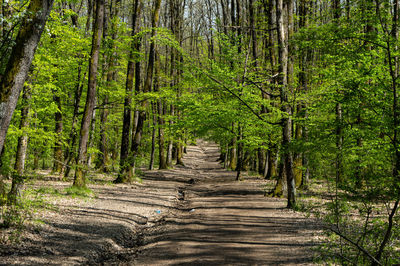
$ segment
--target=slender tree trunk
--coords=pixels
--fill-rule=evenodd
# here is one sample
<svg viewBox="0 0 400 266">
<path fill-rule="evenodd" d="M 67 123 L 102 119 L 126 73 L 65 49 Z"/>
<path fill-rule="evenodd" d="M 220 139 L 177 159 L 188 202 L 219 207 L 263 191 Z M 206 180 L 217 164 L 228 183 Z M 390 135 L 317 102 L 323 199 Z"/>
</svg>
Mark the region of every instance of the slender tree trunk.
<svg viewBox="0 0 400 266">
<path fill-rule="evenodd" d="M 129 166 L 128 171 L 128 176 L 129 180 L 134 176 L 135 172 L 135 164 L 136 156 L 135 152 L 138 148 L 133 145 L 137 142 L 137 138 L 141 138 L 141 132 L 139 136 L 138 134 L 143 129 L 139 128 L 143 126 L 140 121 L 140 117 L 141 113 L 137 110 L 135 110 L 133 121 L 132 132 L 132 143 L 130 152 L 128 156 L 128 162 Z M 141 65 L 139 60 L 135 64 L 135 94 L 139 94 L 140 92 L 141 76 Z"/>
<path fill-rule="evenodd" d="M 93 110 L 92 117 L 90 125 L 89 139 L 88 142 L 88 149 L 90 149 L 94 146 L 94 142 L 96 130 L 96 112 L 97 94 L 94 101 L 95 104 Z M 86 165 L 88 169 L 92 164 L 93 154 L 93 153 L 88 153 L 87 156 Z"/>
<path fill-rule="evenodd" d="M 107 125 L 108 115 L 109 111 L 107 105 L 109 101 L 109 96 L 105 95 L 103 103 L 105 107 L 104 108 L 101 113 L 101 116 L 100 121 L 101 119 L 100 128 L 100 135 L 99 150 L 100 152 L 98 160 L 97 158 L 97 163 L 96 168 L 100 169 L 103 172 L 108 173 L 109 171 L 109 150 L 107 138 L 107 132 L 108 130 Z"/>
<path fill-rule="evenodd" d="M 90 24 L 91 20 L 93 11 L 93 0 L 87 0 L 87 19 L 85 29 L 85 34 L 86 36 L 89 32 L 91 23 Z"/>
<path fill-rule="evenodd" d="M 63 119 L 62 110 L 61 97 L 57 95 L 56 94 L 53 98 L 56 104 L 58 109 L 55 113 L 55 130 L 56 138 L 54 150 L 54 157 L 53 172 L 61 174 L 62 173 L 63 165 L 62 135 L 63 127 Z"/>
<path fill-rule="evenodd" d="M 257 34 L 256 34 L 254 18 L 255 18 L 254 9 L 254 0 L 249 0 L 249 4 L 248 2 L 249 8 L 249 19 L 251 35 L 252 45 L 252 55 L 254 62 L 254 66 L 257 67 Z"/>
<path fill-rule="evenodd" d="M 24 175 L 27 148 L 28 146 L 28 136 L 25 131 L 29 126 L 29 114 L 31 94 L 31 89 L 29 86 L 25 86 L 23 90 L 23 106 L 21 110 L 21 118 L 19 127 L 24 133 L 18 139 L 16 158 L 15 164 L 14 166 L 15 174 L 13 175 L 11 189 L 8 194 L 7 200 L 9 205 L 15 205 L 20 194 L 23 185 L 24 179 L 23 175 Z"/>
<path fill-rule="evenodd" d="M 336 180 L 337 184 L 343 183 L 342 182 L 342 174 L 343 170 L 342 161 L 342 148 L 343 144 L 342 113 L 342 107 L 340 102 L 337 102 L 336 105 L 336 147 L 337 151 L 336 160 Z M 339 21 L 341 13 L 340 4 L 340 0 L 334 0 L 332 3 L 333 13 L 335 23 L 339 23 Z M 337 93 L 340 94 L 340 92 Z"/>
<path fill-rule="evenodd" d="M 257 162 L 258 167 L 256 171 L 259 173 L 259 174 L 264 176 L 265 168 L 266 166 L 265 161 L 265 157 L 266 153 L 263 149 L 259 148 L 257 150 L 257 156 L 258 164 Z"/>
<path fill-rule="evenodd" d="M 100 113 L 100 139 L 98 145 L 99 153 L 96 159 L 96 169 L 99 169 L 104 172 L 108 172 L 107 166 L 108 162 L 108 151 L 106 131 L 107 129 L 108 110 L 109 94 L 105 92 L 104 96 L 100 97 L 103 99 L 103 107 Z M 113 56 L 109 49 L 105 49 L 103 56 L 103 73 L 105 73 L 105 77 L 104 80 L 106 89 L 108 88 L 110 83 L 113 79 L 113 75 L 114 71 L 111 70 L 113 66 Z M 106 41 L 108 37 L 109 31 L 109 24 L 112 17 L 113 17 L 111 9 L 115 10 L 115 6 L 113 9 L 113 1 L 105 0 L 104 16 L 103 29 L 103 46 Z M 111 43 L 113 43 L 115 38 L 113 38 Z M 114 33 L 112 37 L 117 36 Z M 113 49 L 114 47 L 110 48 Z"/>
<path fill-rule="evenodd" d="M 117 183 L 130 182 L 135 174 L 135 163 L 136 159 L 142 139 L 142 135 L 143 131 L 144 123 L 146 119 L 146 111 L 148 104 L 148 100 L 143 100 L 139 109 L 138 122 L 134 136 L 128 161 L 129 165 L 129 173 L 122 175 L 120 174 L 115 181 Z M 147 73 L 144 85 L 143 92 L 146 93 L 151 91 L 152 82 L 154 69 L 155 47 L 155 43 L 151 42 L 150 46 L 149 55 L 149 61 L 147 69 Z M 157 27 L 159 18 L 159 13 L 161 4 L 161 0 L 155 0 L 155 5 L 152 16 L 152 26 L 151 39 L 155 36 L 156 32 L 155 28 Z M 136 76 L 137 83 L 139 76 L 140 74 Z M 136 84 L 140 87 L 140 82 Z M 138 74 L 138 72 L 135 73 Z"/>
<path fill-rule="evenodd" d="M 156 143 L 156 135 L 157 123 L 156 121 L 157 117 L 156 113 L 157 111 L 156 104 L 154 103 L 152 103 L 153 119 L 152 138 L 152 142 L 150 156 L 149 170 L 153 170 L 154 168 L 155 153 Z"/>
<path fill-rule="evenodd" d="M 158 106 L 156 102 L 152 102 L 151 104 L 153 117 L 152 140 L 152 144 L 151 148 L 150 159 L 149 170 L 153 170 L 154 166 L 155 154 L 156 142 L 157 122 L 157 114 L 158 110 L 157 106 Z M 160 89 L 160 85 L 159 70 L 160 66 L 159 65 L 159 60 L 158 55 L 159 54 L 155 53 L 155 62 L 154 73 L 155 77 L 154 78 L 154 82 L 153 91 L 157 93 Z"/>
<path fill-rule="evenodd" d="M 131 119 L 131 107 L 132 97 L 134 85 L 133 83 L 135 74 L 135 61 L 137 61 L 137 58 L 135 58 L 134 52 L 138 52 L 140 48 L 140 40 L 137 39 L 132 41 L 131 47 L 132 47 L 129 57 L 127 72 L 126 85 L 126 93 L 124 103 L 123 126 L 121 143 L 120 162 L 120 168 L 119 175 L 127 175 L 129 168 L 129 163 L 127 160 L 129 154 L 129 150 Z M 131 36 L 135 36 L 139 30 L 140 24 L 141 4 L 141 0 L 135 0 L 133 7 L 132 23 L 133 27 L 131 34 Z M 136 132 L 136 127 L 134 127 L 133 134 Z M 139 80 L 139 76 L 136 76 L 136 79 Z M 140 70 L 140 64 L 138 68 Z"/>
<path fill-rule="evenodd" d="M 168 167 L 172 167 L 173 153 L 173 141 L 171 140 L 168 141 L 167 152 L 167 156 L 166 160 L 167 164 Z"/>
<path fill-rule="evenodd" d="M 177 165 L 181 165 L 183 166 L 184 164 L 182 158 L 183 160 L 183 146 L 181 142 L 182 141 L 180 138 L 176 144 L 176 161 L 177 159 L 176 163 Z"/>
<path fill-rule="evenodd" d="M 163 129 L 164 124 L 164 120 L 163 115 L 164 115 L 163 108 L 163 103 L 161 99 L 159 99 L 158 102 L 158 122 L 159 126 L 158 131 L 159 138 L 158 136 L 159 144 L 159 169 L 166 169 L 168 168 L 166 159 L 165 154 L 165 148 L 164 127 Z"/>
<path fill-rule="evenodd" d="M 84 113 L 81 125 L 79 147 L 77 159 L 77 168 L 75 172 L 74 183 L 73 185 L 79 187 L 86 187 L 86 181 L 85 172 L 83 168 L 86 164 L 88 143 L 89 137 L 89 132 L 94 110 L 96 98 L 97 75 L 100 49 L 103 26 L 104 6 L 104 0 L 97 0 L 96 11 L 96 15 L 93 33 L 92 45 L 92 49 L 89 64 L 88 89 L 87 96 Z"/>
<path fill-rule="evenodd" d="M 237 142 L 237 138 L 238 137 L 234 136 L 231 141 L 230 148 L 230 152 L 229 165 L 230 169 L 235 170 L 237 166 L 237 154 L 236 150 Z M 234 124 L 232 124 L 232 129 L 234 129 Z"/>
<path fill-rule="evenodd" d="M 83 89 L 83 81 L 81 84 L 81 70 L 82 68 L 81 63 L 78 68 L 78 75 L 77 82 L 74 95 L 74 109 L 72 119 L 71 132 L 70 132 L 68 144 L 65 150 L 64 159 L 65 159 L 64 164 L 64 178 L 68 178 L 71 168 L 70 164 L 72 160 L 74 157 L 75 146 L 77 137 L 77 128 L 79 108 L 82 93 Z M 84 76 L 85 78 L 86 74 L 86 72 Z"/>
<path fill-rule="evenodd" d="M 282 107 L 282 111 L 287 114 L 282 120 L 282 137 L 283 157 L 288 193 L 287 197 L 288 201 L 287 208 L 293 208 L 296 202 L 295 193 L 295 187 L 293 169 L 293 161 L 291 151 L 288 149 L 291 141 L 292 130 L 291 107 L 288 101 L 288 91 L 289 49 L 288 36 L 289 32 L 288 28 L 291 23 L 292 11 L 290 7 L 292 5 L 291 0 L 276 0 L 277 20 L 277 24 L 279 60 L 279 69 L 280 77 L 279 75 L 280 94 Z M 281 180 L 284 175 L 280 175 Z M 283 19 L 286 18 L 286 21 Z"/>
<path fill-rule="evenodd" d="M 240 123 L 239 122 L 238 129 L 238 133 L 237 152 L 237 161 L 236 170 L 237 174 L 236 178 L 237 182 L 240 178 L 241 172 L 243 169 L 243 148 L 242 137 L 243 139 L 242 127 Z"/>
</svg>

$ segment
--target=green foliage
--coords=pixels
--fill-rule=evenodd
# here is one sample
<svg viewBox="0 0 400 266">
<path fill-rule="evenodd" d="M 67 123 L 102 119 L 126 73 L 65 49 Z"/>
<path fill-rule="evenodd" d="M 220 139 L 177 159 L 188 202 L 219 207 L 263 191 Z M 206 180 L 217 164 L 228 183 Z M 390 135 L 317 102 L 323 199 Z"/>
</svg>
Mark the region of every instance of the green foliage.
<svg viewBox="0 0 400 266">
<path fill-rule="evenodd" d="M 91 198 L 95 197 L 95 196 L 94 192 L 90 189 L 86 187 L 80 187 L 72 186 L 65 189 L 66 194 L 72 197 L 73 198 L 77 197 L 86 198 Z"/>
<path fill-rule="evenodd" d="M 55 195 L 57 196 L 62 194 L 57 189 L 50 187 L 41 187 L 37 189 L 36 188 L 36 192 L 39 194 L 48 194 Z"/>
</svg>

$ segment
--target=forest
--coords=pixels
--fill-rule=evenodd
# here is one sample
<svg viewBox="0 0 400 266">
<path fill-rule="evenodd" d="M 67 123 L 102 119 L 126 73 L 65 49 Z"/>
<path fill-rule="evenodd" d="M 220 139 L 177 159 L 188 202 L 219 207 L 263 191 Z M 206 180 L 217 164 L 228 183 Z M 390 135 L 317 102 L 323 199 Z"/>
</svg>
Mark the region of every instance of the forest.
<svg viewBox="0 0 400 266">
<path fill-rule="evenodd" d="M 206 140 L 216 144 L 219 152 L 217 160 L 222 167 L 231 173 L 239 186 L 243 180 L 254 177 L 269 185 L 263 189 L 264 199 L 282 198 L 286 208 L 319 220 L 324 226 L 324 243 L 317 248 L 322 261 L 346 265 L 395 265 L 400 263 L 400 95 L 400 38 L 399 0 L 56 0 L 1 0 L 0 20 L 0 231 L 18 227 L 21 214 L 35 206 L 26 206 L 26 191 L 29 184 L 39 177 L 51 176 L 67 184 L 70 192 L 89 194 L 96 175 L 107 176 L 110 185 L 143 183 L 148 169 L 155 173 L 189 166 L 184 159 L 190 147 Z"/>
</svg>

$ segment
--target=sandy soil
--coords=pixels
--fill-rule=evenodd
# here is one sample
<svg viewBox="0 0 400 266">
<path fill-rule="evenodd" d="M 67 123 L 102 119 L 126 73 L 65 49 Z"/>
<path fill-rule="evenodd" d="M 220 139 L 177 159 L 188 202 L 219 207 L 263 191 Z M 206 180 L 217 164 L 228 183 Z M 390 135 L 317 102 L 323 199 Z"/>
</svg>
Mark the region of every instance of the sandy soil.
<svg viewBox="0 0 400 266">
<path fill-rule="evenodd" d="M 48 200 L 58 207 L 57 211 L 46 210 L 35 215 L 46 222 L 39 226 L 30 226 L 19 244 L 14 245 L 4 244 L 0 245 L 0 265 L 72 265 L 76 264 L 129 265 L 311 265 L 314 254 L 310 249 L 317 244 L 317 237 L 320 233 L 317 223 L 285 208 L 285 200 L 263 197 L 265 181 L 250 176 L 239 182 L 235 182 L 235 173 L 224 170 L 218 163 L 218 147 L 211 143 L 199 140 L 196 146 L 189 146 L 184 160 L 185 166 L 178 166 L 173 170 L 146 171 L 143 183 L 131 185 L 90 185 L 96 196 L 89 199 L 73 199 L 69 197 L 47 195 Z M 71 184 L 65 182 L 44 180 L 35 182 L 33 186 L 37 187 L 52 186 L 60 191 Z"/>
</svg>

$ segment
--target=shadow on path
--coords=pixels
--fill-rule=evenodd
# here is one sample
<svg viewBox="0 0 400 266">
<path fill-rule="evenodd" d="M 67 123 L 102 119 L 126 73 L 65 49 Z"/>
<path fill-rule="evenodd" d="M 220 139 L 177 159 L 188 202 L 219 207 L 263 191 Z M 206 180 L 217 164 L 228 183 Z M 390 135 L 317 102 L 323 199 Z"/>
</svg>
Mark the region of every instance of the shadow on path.
<svg viewBox="0 0 400 266">
<path fill-rule="evenodd" d="M 186 167 L 174 170 L 174 175 L 167 177 L 173 180 L 175 176 L 179 176 L 179 181 L 191 178 L 196 181 L 192 184 L 185 184 L 180 187 L 179 192 L 182 197 L 178 205 L 181 212 L 176 212 L 174 216 L 167 216 L 159 226 L 150 228 L 144 234 L 143 245 L 140 249 L 138 258 L 132 263 L 136 265 L 307 265 L 312 264 L 312 253 L 309 249 L 315 245 L 311 240 L 317 229 L 314 223 L 284 208 L 285 204 L 284 200 L 267 198 L 263 197 L 263 181 L 254 178 L 250 178 L 242 182 L 235 181 L 235 173 L 223 170 L 216 161 L 218 157 L 218 148 L 214 145 L 204 141 L 199 141 L 198 147 L 189 146 L 184 161 Z"/>
</svg>

